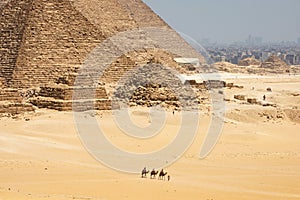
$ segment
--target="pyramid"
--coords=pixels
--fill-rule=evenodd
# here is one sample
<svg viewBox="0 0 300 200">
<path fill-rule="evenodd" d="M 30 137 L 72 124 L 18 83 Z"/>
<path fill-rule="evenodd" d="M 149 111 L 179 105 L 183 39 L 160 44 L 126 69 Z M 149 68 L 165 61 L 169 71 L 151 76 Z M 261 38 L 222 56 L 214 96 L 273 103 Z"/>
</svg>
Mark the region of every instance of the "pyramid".
<svg viewBox="0 0 300 200">
<path fill-rule="evenodd" d="M 288 69 L 288 65 L 277 56 L 276 55 L 272 55 L 264 61 L 261 65 L 262 68 L 273 69 L 279 70 L 282 69 Z"/>
<path fill-rule="evenodd" d="M 74 83 L 80 67 L 91 52 L 104 41 L 116 34 L 145 27 L 155 27 L 167 29 L 173 33 L 172 37 L 177 41 L 176 45 L 180 44 L 185 48 L 190 48 L 190 52 L 194 51 L 188 44 L 145 4 L 140 0 L 10 0 L 0 5 L 0 56 L 0 112 L 12 112 L 33 111 L 36 107 L 60 110 L 72 110 L 72 98 Z M 139 51 L 129 52 L 119 57 L 111 66 L 103 76 L 103 83 L 115 83 L 127 71 L 141 64 L 153 61 L 173 67 L 181 72 L 185 71 L 172 60 L 176 55 L 166 51 L 149 47 L 149 49 L 144 48 Z M 94 101 L 97 109 L 110 109 L 110 99 L 104 86 L 98 86 Z M 199 59 L 203 61 L 201 55 Z"/>
</svg>

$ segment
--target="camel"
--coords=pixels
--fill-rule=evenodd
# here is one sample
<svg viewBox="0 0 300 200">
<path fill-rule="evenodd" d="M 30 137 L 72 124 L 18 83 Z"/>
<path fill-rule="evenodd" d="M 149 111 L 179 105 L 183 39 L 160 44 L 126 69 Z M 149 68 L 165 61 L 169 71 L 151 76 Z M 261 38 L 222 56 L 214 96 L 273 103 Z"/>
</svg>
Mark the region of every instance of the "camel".
<svg viewBox="0 0 300 200">
<path fill-rule="evenodd" d="M 165 176 L 167 173 L 168 172 L 164 172 L 163 169 L 162 169 L 159 174 L 159 178 L 157 179 L 161 180 L 165 180 Z"/>
<path fill-rule="evenodd" d="M 149 170 L 145 170 L 147 169 L 145 167 L 142 171 L 142 178 L 147 177 L 147 173 L 149 173 Z"/>
<path fill-rule="evenodd" d="M 154 178 L 155 180 L 157 173 L 158 175 L 158 171 L 155 171 L 154 169 L 151 171 L 150 178 Z"/>
</svg>

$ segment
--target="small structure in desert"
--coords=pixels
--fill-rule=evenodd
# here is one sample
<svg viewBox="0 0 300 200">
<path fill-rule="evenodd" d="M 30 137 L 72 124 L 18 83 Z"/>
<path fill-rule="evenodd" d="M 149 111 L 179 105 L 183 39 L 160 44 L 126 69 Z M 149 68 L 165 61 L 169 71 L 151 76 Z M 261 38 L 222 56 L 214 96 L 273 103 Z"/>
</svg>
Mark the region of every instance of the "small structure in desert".
<svg viewBox="0 0 300 200">
<path fill-rule="evenodd" d="M 264 61 L 261 65 L 262 68 L 275 69 L 279 69 L 277 70 L 282 69 L 288 69 L 288 65 L 277 56 L 275 55 L 271 55 L 269 58 Z"/>
<path fill-rule="evenodd" d="M 186 69 L 190 71 L 195 71 L 198 66 L 199 68 L 200 64 L 199 59 L 197 58 L 174 58 L 174 62 L 175 61 L 181 66 Z"/>
</svg>

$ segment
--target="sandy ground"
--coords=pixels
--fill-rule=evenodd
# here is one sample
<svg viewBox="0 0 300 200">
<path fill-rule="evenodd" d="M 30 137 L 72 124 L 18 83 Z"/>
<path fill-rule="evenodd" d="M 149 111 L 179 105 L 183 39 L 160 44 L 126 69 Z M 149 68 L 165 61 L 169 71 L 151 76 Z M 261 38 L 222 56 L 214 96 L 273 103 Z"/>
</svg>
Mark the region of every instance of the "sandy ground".
<svg viewBox="0 0 300 200">
<path fill-rule="evenodd" d="M 171 181 L 166 181 L 140 177 L 140 174 L 131 174 L 115 171 L 98 162 L 86 151 L 79 138 L 77 133 L 72 112 L 60 112 L 45 110 L 19 116 L 15 119 L 4 117 L 0 118 L 0 199 L 103 199 L 196 199 L 211 200 L 226 199 L 234 200 L 259 199 L 263 200 L 270 199 L 281 200 L 300 199 L 300 120 L 299 116 L 300 98 L 300 77 L 249 77 L 239 78 L 231 76 L 227 80 L 244 87 L 243 89 L 235 88 L 225 90 L 226 98 L 232 100 L 226 103 L 226 115 L 221 137 L 211 154 L 204 159 L 199 159 L 198 155 L 211 120 L 211 114 L 201 113 L 198 134 L 192 145 L 177 162 L 164 169 L 171 175 Z M 168 112 L 166 124 L 160 134 L 147 140 L 136 139 L 123 134 L 115 124 L 111 112 L 103 112 L 95 116 L 102 125 L 102 129 L 113 144 L 124 150 L 135 152 L 150 152 L 160 148 L 169 143 L 175 136 L 180 124 L 180 113 Z M 233 94 L 243 94 L 261 100 L 263 95 L 267 95 L 265 100 L 278 106 L 275 108 L 249 104 L 233 99 Z M 142 126 L 150 122 L 147 109 L 134 109 L 130 114 L 133 121 L 138 125 Z M 272 92 L 266 93 L 266 87 L 272 87 Z"/>
</svg>

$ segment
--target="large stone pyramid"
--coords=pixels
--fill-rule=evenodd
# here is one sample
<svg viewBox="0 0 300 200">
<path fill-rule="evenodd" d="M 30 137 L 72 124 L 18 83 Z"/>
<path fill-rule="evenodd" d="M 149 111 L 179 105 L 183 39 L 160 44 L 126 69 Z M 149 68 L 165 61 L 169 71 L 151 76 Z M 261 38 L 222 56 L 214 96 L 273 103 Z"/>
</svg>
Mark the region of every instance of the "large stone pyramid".
<svg viewBox="0 0 300 200">
<path fill-rule="evenodd" d="M 144 27 L 158 27 L 172 30 L 165 22 L 140 0 L 9 0 L 2 2 L 0 6 L 0 105 L 0 112 L 10 112 L 14 113 L 33 110 L 35 106 L 42 108 L 47 108 L 61 110 L 72 110 L 72 93 L 75 79 L 79 69 L 91 51 L 105 40 L 119 33 Z M 126 71 L 142 63 L 159 62 L 174 67 L 178 70 L 184 72 L 173 60 L 175 55 L 160 49 L 150 48 L 135 52 L 130 52 L 119 57 L 105 74 L 102 81 L 106 83 L 116 82 Z M 98 86 L 95 100 L 98 109 L 110 109 L 110 101 L 105 86 Z M 173 31 L 175 40 L 187 49 L 188 44 Z"/>
</svg>

